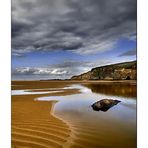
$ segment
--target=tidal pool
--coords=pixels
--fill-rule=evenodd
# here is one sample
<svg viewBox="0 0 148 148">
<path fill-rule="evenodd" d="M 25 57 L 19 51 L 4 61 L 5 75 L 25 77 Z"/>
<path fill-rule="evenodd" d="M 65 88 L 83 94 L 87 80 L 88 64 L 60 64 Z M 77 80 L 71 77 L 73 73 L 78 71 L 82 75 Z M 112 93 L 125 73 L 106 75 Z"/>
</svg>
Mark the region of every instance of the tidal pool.
<svg viewBox="0 0 148 148">
<path fill-rule="evenodd" d="M 37 98 L 37 100 L 43 101 L 58 100 L 54 107 L 54 114 L 68 123 L 72 129 L 73 135 L 72 134 L 73 140 L 71 146 L 73 148 L 79 147 L 90 148 L 136 148 L 136 85 L 132 84 L 125 85 L 121 84 L 111 84 L 107 85 L 99 84 L 89 84 L 85 85 L 72 85 L 68 87 L 68 89 L 73 88 L 80 89 L 81 94 L 77 94 L 65 96 L 54 96 Z M 122 101 L 117 105 L 112 107 L 106 112 L 99 111 L 94 111 L 91 107 L 92 103 L 105 98 L 116 99 Z"/>
</svg>

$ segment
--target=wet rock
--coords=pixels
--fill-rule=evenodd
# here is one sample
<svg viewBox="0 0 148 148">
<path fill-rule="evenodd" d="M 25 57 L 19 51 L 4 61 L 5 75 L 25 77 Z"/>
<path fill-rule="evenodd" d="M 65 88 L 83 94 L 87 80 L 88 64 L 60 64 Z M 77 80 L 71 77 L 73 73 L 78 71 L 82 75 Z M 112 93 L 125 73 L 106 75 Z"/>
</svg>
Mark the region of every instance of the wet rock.
<svg viewBox="0 0 148 148">
<path fill-rule="evenodd" d="M 116 105 L 122 101 L 110 99 L 103 99 L 99 101 L 98 101 L 91 105 L 91 107 L 94 108 L 92 109 L 96 111 L 100 111 L 100 110 L 105 112 L 106 111 L 115 105 Z"/>
</svg>

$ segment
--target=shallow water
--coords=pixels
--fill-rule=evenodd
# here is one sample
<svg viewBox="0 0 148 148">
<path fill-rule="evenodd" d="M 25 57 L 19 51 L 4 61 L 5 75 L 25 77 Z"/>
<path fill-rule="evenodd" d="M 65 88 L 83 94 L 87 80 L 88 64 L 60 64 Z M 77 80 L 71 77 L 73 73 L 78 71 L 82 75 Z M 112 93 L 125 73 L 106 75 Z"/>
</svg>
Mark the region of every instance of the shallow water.
<svg viewBox="0 0 148 148">
<path fill-rule="evenodd" d="M 35 90 L 35 92 L 28 90 L 12 90 L 11 93 L 11 95 L 23 95 L 36 94 L 44 94 L 53 93 L 64 92 L 62 91 L 40 91 L 36 92 Z"/>
<path fill-rule="evenodd" d="M 47 101 L 51 100 L 55 100 L 59 101 L 55 104 L 54 110 L 54 114 L 63 119 L 70 125 L 74 133 L 73 138 L 72 147 L 99 148 L 136 148 L 136 85 L 121 85 L 119 84 L 105 85 L 89 84 L 84 86 L 80 85 L 72 85 L 67 88 L 76 88 L 81 90 L 81 94 L 77 94 L 65 96 L 59 96 L 41 97 L 36 100 L 47 100 Z M 118 105 L 112 107 L 106 112 L 99 111 L 99 112 L 95 111 L 91 108 L 91 104 L 95 102 L 105 98 L 117 99 L 121 101 Z"/>
<path fill-rule="evenodd" d="M 63 87 L 62 90 L 59 90 L 61 89 L 59 88 L 50 88 L 46 89 L 48 88 L 42 89 L 32 89 L 18 90 L 13 90 L 11 91 L 11 95 L 22 95 L 37 94 L 44 94 L 55 93 L 59 93 L 64 91 L 61 91 L 66 89 L 70 89 L 74 87 L 72 86 L 69 87 Z"/>
</svg>

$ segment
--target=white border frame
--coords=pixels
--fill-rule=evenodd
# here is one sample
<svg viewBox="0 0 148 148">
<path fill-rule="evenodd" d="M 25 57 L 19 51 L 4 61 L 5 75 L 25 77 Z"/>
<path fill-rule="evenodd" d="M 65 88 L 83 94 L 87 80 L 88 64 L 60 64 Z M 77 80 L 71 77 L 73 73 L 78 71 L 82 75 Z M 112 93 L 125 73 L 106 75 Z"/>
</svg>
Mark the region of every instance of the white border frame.
<svg viewBox="0 0 148 148">
<path fill-rule="evenodd" d="M 0 52 L 1 50 L 0 59 L 0 66 L 1 70 L 0 73 L 0 147 L 3 148 L 10 148 L 11 146 L 11 92 L 11 1 L 9 0 L 1 0 L 0 3 L 0 40 Z M 147 55 L 148 47 L 148 16 L 147 18 L 148 10 L 148 1 L 146 0 L 139 0 L 138 3 L 138 47 L 137 45 L 138 53 L 138 91 L 137 112 L 138 110 L 137 119 L 137 123 L 138 127 L 137 134 L 138 142 L 137 144 L 138 148 L 147 148 L 148 146 L 147 140 L 148 134 L 148 100 L 147 96 L 148 84 L 148 53 Z"/>
<path fill-rule="evenodd" d="M 0 59 L 0 69 L 1 67 L 0 76 L 0 148 L 10 148 L 11 146 L 11 1 L 9 0 L 1 0 L 0 3 L 0 45 L 0 52 L 1 50 Z"/>
<path fill-rule="evenodd" d="M 147 95 L 148 87 L 148 16 L 147 18 L 148 10 L 148 1 L 146 0 L 138 0 L 137 3 L 137 10 L 138 14 L 137 25 L 137 50 L 138 48 L 137 56 L 138 66 L 137 73 L 138 71 L 137 92 L 137 99 L 138 97 L 137 106 L 137 147 L 140 148 L 147 148 L 148 146 L 148 99 Z"/>
</svg>

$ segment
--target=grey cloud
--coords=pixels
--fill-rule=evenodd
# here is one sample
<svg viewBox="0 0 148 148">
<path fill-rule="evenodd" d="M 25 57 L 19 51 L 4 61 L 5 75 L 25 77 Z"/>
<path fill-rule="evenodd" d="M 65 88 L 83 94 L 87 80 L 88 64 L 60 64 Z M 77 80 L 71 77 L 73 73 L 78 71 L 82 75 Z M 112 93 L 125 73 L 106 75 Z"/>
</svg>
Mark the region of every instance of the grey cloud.
<svg viewBox="0 0 148 148">
<path fill-rule="evenodd" d="M 123 56 L 132 56 L 136 55 L 136 50 L 134 49 L 132 50 L 130 50 L 119 55 L 120 57 Z"/>
<path fill-rule="evenodd" d="M 35 68 L 29 67 L 24 67 L 20 68 L 17 68 L 12 71 L 12 74 L 15 75 L 19 74 L 28 75 L 59 75 L 68 74 L 68 72 L 66 70 L 57 68 L 52 69 L 50 68 L 39 68 L 33 67 Z"/>
<path fill-rule="evenodd" d="M 111 63 L 110 62 L 109 60 L 102 59 L 98 60 L 89 62 L 91 61 L 80 61 L 68 60 L 61 62 L 63 63 L 56 64 L 48 65 L 49 68 L 61 68 L 66 69 L 66 68 L 70 69 L 79 68 L 88 68 L 90 71 L 90 69 L 95 67 L 100 66 L 107 64 Z"/>
<path fill-rule="evenodd" d="M 36 75 L 44 76 L 48 76 L 50 78 L 69 78 L 74 75 L 80 74 L 88 71 L 95 67 L 101 66 L 103 65 L 110 64 L 111 62 L 107 60 L 101 59 L 103 60 L 94 61 L 88 62 L 90 61 L 75 61 L 69 60 L 62 62 L 58 64 L 55 64 L 49 65 L 45 67 L 22 67 L 16 68 L 12 70 L 12 76 L 29 75 L 27 76 L 31 75 L 38 76 Z"/>
<path fill-rule="evenodd" d="M 27 52 L 31 52 L 35 50 L 49 51 L 56 50 L 70 50 L 79 54 L 90 54 L 99 52 L 103 52 L 107 50 L 111 50 L 117 43 L 120 38 L 132 38 L 133 34 L 136 34 L 136 0 L 72 0 L 13 0 L 12 3 L 12 52 L 15 55 L 25 54 Z"/>
</svg>

